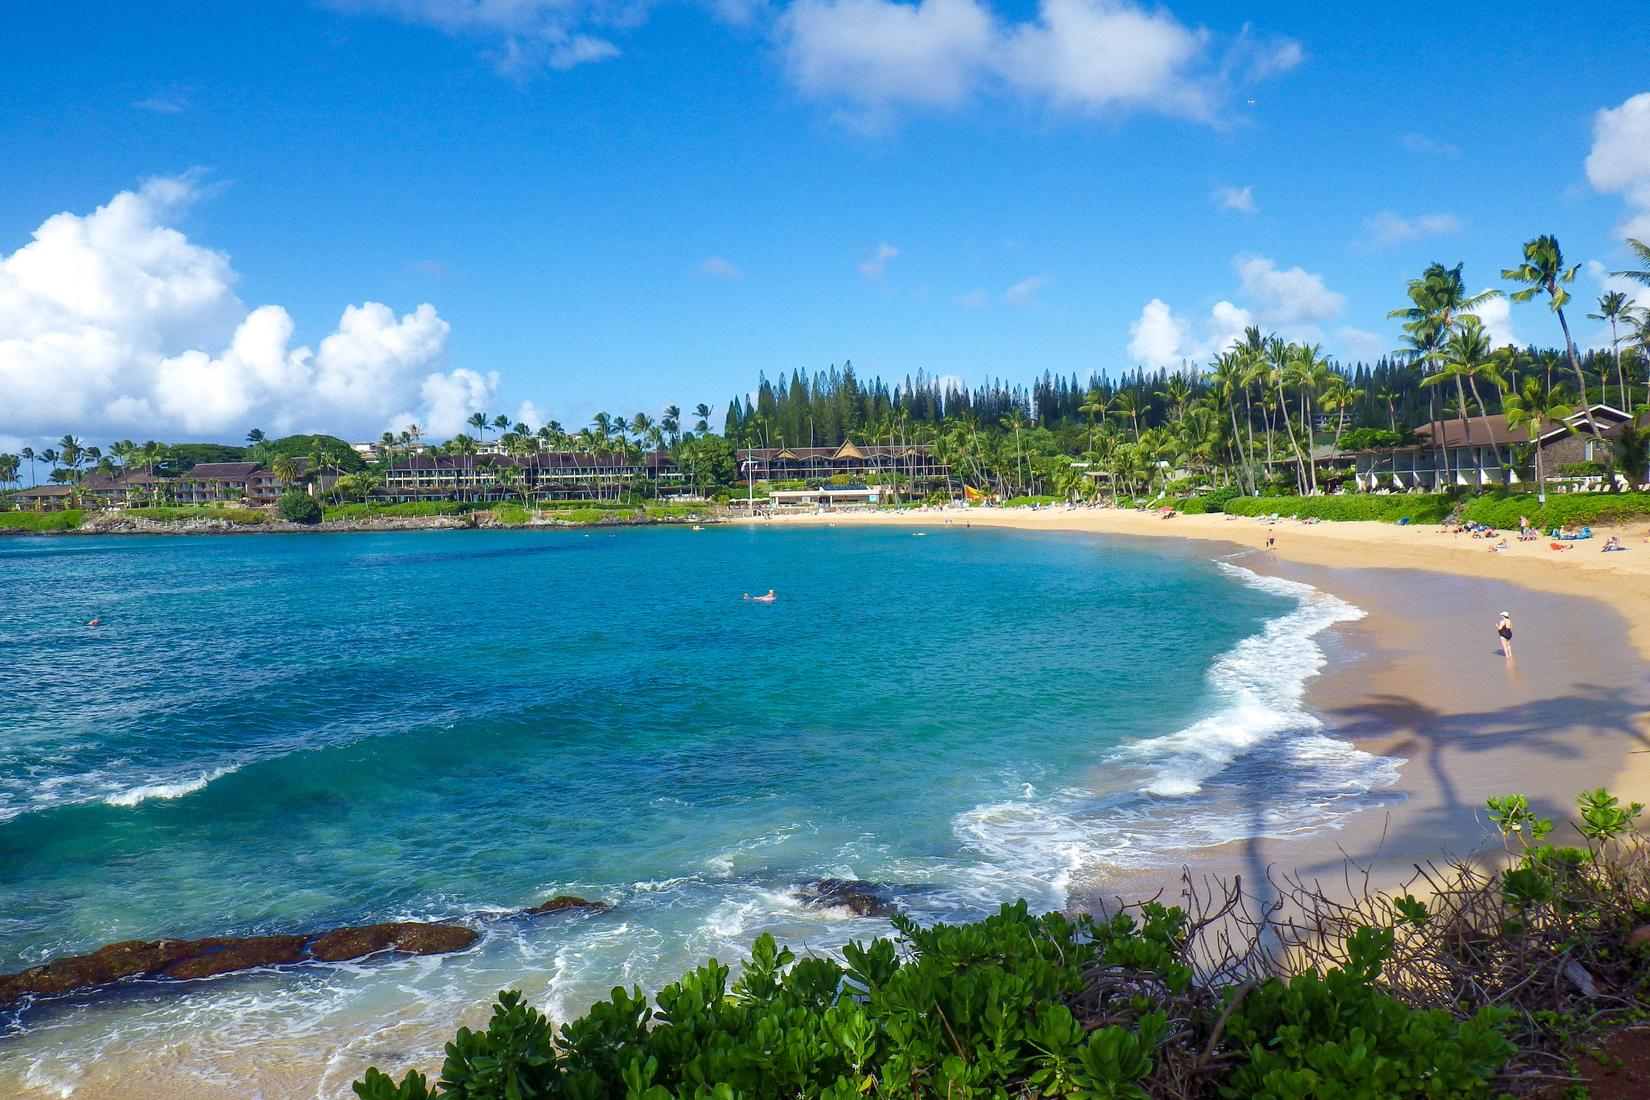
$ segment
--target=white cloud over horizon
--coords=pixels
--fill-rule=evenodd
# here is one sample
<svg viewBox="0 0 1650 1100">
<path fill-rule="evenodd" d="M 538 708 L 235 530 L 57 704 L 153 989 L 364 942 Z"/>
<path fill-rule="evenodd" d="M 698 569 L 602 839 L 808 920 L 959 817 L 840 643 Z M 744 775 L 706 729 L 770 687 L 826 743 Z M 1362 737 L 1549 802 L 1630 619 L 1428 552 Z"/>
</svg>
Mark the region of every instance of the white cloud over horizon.
<svg viewBox="0 0 1650 1100">
<path fill-rule="evenodd" d="M 1650 241 L 1650 91 L 1631 96 L 1619 106 L 1598 111 L 1594 117 L 1593 144 L 1584 164 L 1589 181 L 1598 192 L 1622 195 L 1629 207 L 1628 217 L 1618 229 L 1625 236 Z"/>
<path fill-rule="evenodd" d="M 725 279 L 739 279 L 743 277 L 744 272 L 738 267 L 721 256 L 712 255 L 702 260 L 696 267 L 696 273 L 703 277 Z"/>
<path fill-rule="evenodd" d="M 1239 279 L 1238 302 L 1222 299 L 1211 308 L 1207 316 L 1196 322 L 1176 315 L 1169 303 L 1157 296 L 1150 300 L 1130 327 L 1129 355 L 1137 363 L 1152 368 L 1175 368 L 1186 362 L 1198 367 L 1242 338 L 1244 329 L 1253 325 L 1268 331 L 1276 331 L 1290 339 L 1316 342 L 1324 338 L 1320 326 L 1342 313 L 1346 297 L 1326 287 L 1322 276 L 1298 267 L 1280 270 L 1272 259 L 1256 254 L 1239 254 L 1232 262 Z M 1341 330 L 1367 337 L 1355 330 Z"/>
<path fill-rule="evenodd" d="M 150 179 L 135 191 L 123 191 L 89 214 L 59 213 L 44 220 L 28 243 L 0 257 L 0 390 L 10 398 L 4 427 L 10 436 L 47 437 L 67 432 L 102 437 L 183 435 L 237 438 L 254 425 L 271 432 L 323 430 L 375 435 L 415 420 L 435 437 L 460 430 L 464 419 L 496 396 L 498 376 L 444 368 L 448 325 L 428 303 L 398 317 L 388 306 L 371 301 L 345 307 L 336 328 L 315 347 L 293 346 L 294 322 L 283 306 L 261 305 L 248 311 L 233 290 L 238 278 L 226 254 L 193 243 L 172 224 L 203 194 L 196 175 Z"/>
</svg>

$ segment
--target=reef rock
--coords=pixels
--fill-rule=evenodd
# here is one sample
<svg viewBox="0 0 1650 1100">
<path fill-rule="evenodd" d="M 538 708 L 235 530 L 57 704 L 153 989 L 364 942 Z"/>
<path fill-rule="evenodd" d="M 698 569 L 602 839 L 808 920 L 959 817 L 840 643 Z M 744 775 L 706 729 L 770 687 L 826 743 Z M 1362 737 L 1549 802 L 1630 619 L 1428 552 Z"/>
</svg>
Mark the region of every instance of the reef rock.
<svg viewBox="0 0 1650 1100">
<path fill-rule="evenodd" d="M 558 895 L 540 904 L 522 911 L 526 915 L 539 915 L 572 910 L 582 910 L 592 912 L 605 912 L 611 910 L 612 906 L 604 902 L 594 901 L 571 895 Z"/>
<path fill-rule="evenodd" d="M 449 953 L 467 948 L 476 941 L 479 935 L 474 929 L 460 925 L 393 922 L 364 926 L 342 928 L 324 934 L 314 940 L 309 949 L 309 956 L 321 962 L 338 962 L 356 959 L 385 950 L 411 955 L 428 955 Z"/>
<path fill-rule="evenodd" d="M 895 911 L 893 892 L 888 886 L 865 881 L 826 878 L 804 884 L 796 892 L 796 896 L 807 906 L 813 908 L 843 908 L 857 916 L 886 916 Z"/>
</svg>

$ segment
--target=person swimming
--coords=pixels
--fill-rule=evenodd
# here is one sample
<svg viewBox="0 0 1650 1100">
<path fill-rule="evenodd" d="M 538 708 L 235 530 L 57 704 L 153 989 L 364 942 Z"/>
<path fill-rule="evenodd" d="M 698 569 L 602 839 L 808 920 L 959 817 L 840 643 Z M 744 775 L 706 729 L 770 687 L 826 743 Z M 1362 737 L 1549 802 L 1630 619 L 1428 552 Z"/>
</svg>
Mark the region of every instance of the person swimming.
<svg viewBox="0 0 1650 1100">
<path fill-rule="evenodd" d="M 743 594 L 743 599 L 758 602 L 775 602 L 776 596 L 774 589 L 769 589 L 765 595 L 752 597 L 748 592 Z"/>
</svg>

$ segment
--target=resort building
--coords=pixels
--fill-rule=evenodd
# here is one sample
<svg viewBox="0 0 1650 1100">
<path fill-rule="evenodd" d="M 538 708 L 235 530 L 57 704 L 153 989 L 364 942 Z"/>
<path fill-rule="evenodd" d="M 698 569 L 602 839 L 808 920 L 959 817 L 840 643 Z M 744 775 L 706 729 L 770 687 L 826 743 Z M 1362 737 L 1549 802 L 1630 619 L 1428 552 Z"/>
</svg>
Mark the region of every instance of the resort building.
<svg viewBox="0 0 1650 1100">
<path fill-rule="evenodd" d="M 759 448 L 741 449 L 735 454 L 740 480 L 772 481 L 798 480 L 820 484 L 833 477 L 842 482 L 891 483 L 896 477 L 917 489 L 935 488 L 951 483 L 949 466 L 935 458 L 932 447 L 925 445 L 863 445 L 845 442 L 835 447 Z"/>
<path fill-rule="evenodd" d="M 1624 426 L 1634 421 L 1630 414 L 1601 403 L 1544 427 L 1532 442 L 1527 428 L 1511 428 L 1502 414 L 1439 421 L 1416 429 L 1416 441 L 1404 447 L 1314 456 L 1314 461 L 1332 466 L 1354 466 L 1357 488 L 1362 491 L 1439 491 L 1453 487 L 1488 488 L 1526 484 L 1535 481 L 1535 448 L 1541 450 L 1541 464 L 1549 480 L 1579 488 L 1603 487 L 1603 474 L 1573 472 L 1582 464 L 1603 461 Z M 1598 432 L 1589 427 L 1588 411 Z"/>
<path fill-rule="evenodd" d="M 395 502 L 444 500 L 493 501 L 520 499 L 524 493 L 536 499 L 599 499 L 617 496 L 623 489 L 644 489 L 651 495 L 662 495 L 685 488 L 684 476 L 666 451 L 655 451 L 638 456 L 609 453 L 545 452 L 521 456 L 499 455 L 419 455 L 398 459 L 383 473 L 384 485 L 374 496 Z"/>
<path fill-rule="evenodd" d="M 272 506 L 287 487 L 269 468 L 257 463 L 201 463 L 178 475 L 153 474 L 143 470 L 120 470 L 112 474 L 87 473 L 78 485 L 56 484 L 25 490 L 14 497 L 22 508 L 39 511 L 53 511 L 71 507 L 110 509 L 151 506 L 193 506 L 224 505 L 260 507 Z M 308 458 L 294 459 L 299 486 L 312 494 L 331 490 L 340 472 L 329 467 L 311 478 Z"/>
</svg>

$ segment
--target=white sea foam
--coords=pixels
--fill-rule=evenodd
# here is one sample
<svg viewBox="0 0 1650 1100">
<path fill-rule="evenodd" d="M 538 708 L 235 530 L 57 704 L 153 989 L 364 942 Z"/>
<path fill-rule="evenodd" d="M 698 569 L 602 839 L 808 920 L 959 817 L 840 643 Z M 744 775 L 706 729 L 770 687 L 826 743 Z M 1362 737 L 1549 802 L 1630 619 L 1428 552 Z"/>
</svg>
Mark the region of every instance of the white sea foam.
<svg viewBox="0 0 1650 1100">
<path fill-rule="evenodd" d="M 1298 600 L 1297 609 L 1270 621 L 1261 632 L 1244 639 L 1213 664 L 1207 678 L 1220 703 L 1214 713 L 1175 733 L 1139 742 L 1118 754 L 1119 759 L 1143 762 L 1155 768 L 1156 776 L 1142 788 L 1147 793 L 1163 797 L 1181 797 L 1197 793 L 1205 782 L 1255 746 L 1286 731 L 1316 731 L 1322 723 L 1302 707 L 1305 683 L 1321 670 L 1327 659 L 1315 637 L 1332 625 L 1364 618 L 1365 612 L 1346 601 L 1302 583 L 1259 574 L 1219 560 L 1215 565 L 1252 587 Z"/>
<path fill-rule="evenodd" d="M 225 767 L 202 773 L 191 779 L 142 785 L 108 795 L 103 800 L 106 804 L 116 807 L 132 807 L 151 799 L 168 800 L 179 798 L 203 789 L 211 782 L 235 771 L 235 767 Z"/>
<path fill-rule="evenodd" d="M 1328 660 L 1316 638 L 1330 626 L 1363 618 L 1363 610 L 1311 586 L 1216 563 L 1243 584 L 1291 598 L 1297 605 L 1221 656 L 1206 675 L 1215 702 L 1209 714 L 1174 732 L 1137 742 L 1113 753 L 1105 763 L 1113 776 L 1140 773 L 1129 791 L 1106 793 L 1070 786 L 1033 799 L 1005 799 L 972 808 L 955 818 L 953 832 L 982 862 L 959 875 L 958 897 L 1002 898 L 1006 888 L 1049 905 L 1063 905 L 1069 889 L 1107 867 L 1137 867 L 1164 863 L 1168 855 L 1256 836 L 1285 837 L 1339 827 L 1348 811 L 1368 806 L 1371 794 L 1395 783 L 1402 760 L 1371 755 L 1324 732 L 1322 722 L 1303 707 L 1305 687 Z"/>
</svg>

